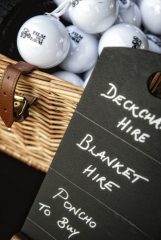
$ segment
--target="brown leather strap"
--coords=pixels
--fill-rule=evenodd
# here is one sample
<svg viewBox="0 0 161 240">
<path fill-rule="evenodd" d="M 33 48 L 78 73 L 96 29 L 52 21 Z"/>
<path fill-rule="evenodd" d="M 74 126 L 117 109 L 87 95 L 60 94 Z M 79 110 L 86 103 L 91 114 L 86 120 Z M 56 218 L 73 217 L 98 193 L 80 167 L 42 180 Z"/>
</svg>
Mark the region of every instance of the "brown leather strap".
<svg viewBox="0 0 161 240">
<path fill-rule="evenodd" d="M 159 73 L 156 73 L 154 77 L 151 79 L 150 85 L 150 89 L 151 93 L 157 97 L 161 98 L 161 72 L 157 72 Z"/>
<path fill-rule="evenodd" d="M 2 119 L 7 127 L 11 127 L 15 119 L 14 118 L 14 113 L 13 111 L 14 107 L 14 96 L 17 83 L 19 78 L 21 74 L 25 74 L 29 73 L 35 69 L 36 69 L 36 67 L 27 63 L 21 61 L 14 65 L 12 64 L 7 67 L 1 80 L 0 81 L 0 115 Z"/>
<path fill-rule="evenodd" d="M 30 239 L 25 235 L 23 233 L 19 233 L 15 235 L 9 240 L 32 240 Z"/>
</svg>

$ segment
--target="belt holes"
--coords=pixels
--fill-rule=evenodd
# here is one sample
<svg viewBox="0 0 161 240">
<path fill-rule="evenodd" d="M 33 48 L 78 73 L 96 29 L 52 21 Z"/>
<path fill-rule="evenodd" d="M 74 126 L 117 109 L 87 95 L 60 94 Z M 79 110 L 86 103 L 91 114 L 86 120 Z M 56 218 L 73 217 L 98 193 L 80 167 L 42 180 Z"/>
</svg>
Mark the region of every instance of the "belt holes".
<svg viewBox="0 0 161 240">
<path fill-rule="evenodd" d="M 2 93 L 6 96 L 7 95 L 6 92 L 4 92 Z"/>
<path fill-rule="evenodd" d="M 7 112 L 7 110 L 8 109 L 4 108 L 4 112 Z"/>
</svg>

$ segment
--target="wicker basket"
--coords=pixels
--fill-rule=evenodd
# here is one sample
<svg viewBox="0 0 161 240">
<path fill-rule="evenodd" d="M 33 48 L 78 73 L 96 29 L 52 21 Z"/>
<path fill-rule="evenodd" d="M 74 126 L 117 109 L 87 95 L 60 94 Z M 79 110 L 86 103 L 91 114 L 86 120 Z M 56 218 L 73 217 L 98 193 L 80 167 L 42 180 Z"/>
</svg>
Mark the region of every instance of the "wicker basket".
<svg viewBox="0 0 161 240">
<path fill-rule="evenodd" d="M 29 116 L 23 123 L 14 123 L 11 129 L 6 128 L 6 127 L 0 119 L 0 150 L 24 162 L 29 165 L 34 167 L 42 171 L 47 171 L 62 138 L 71 118 L 83 91 L 82 89 L 46 73 L 37 70 L 27 76 L 21 76 L 16 89 L 16 93 L 22 93 L 37 97 L 37 102 L 31 107 Z M 0 79 L 9 63 L 15 63 L 16 62 L 2 55 L 0 55 Z"/>
</svg>

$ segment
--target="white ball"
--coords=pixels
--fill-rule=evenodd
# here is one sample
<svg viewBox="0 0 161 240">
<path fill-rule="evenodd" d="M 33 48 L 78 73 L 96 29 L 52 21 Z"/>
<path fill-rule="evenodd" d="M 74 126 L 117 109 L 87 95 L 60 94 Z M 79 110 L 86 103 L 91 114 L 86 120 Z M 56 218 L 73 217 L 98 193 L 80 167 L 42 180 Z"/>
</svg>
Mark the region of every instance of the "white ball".
<svg viewBox="0 0 161 240">
<path fill-rule="evenodd" d="M 143 23 L 145 27 L 148 30 L 152 33 L 158 35 L 160 35 L 161 33 L 161 0 L 141 0 L 140 3 L 140 9 L 142 16 Z"/>
<path fill-rule="evenodd" d="M 149 46 L 149 50 L 153 52 L 155 52 L 159 54 L 161 54 L 161 39 L 158 37 L 154 35 L 148 34 L 146 35 L 148 40 Z"/>
<path fill-rule="evenodd" d="M 139 0 L 130 0 L 133 2 L 137 4 L 138 6 L 139 4 Z"/>
<path fill-rule="evenodd" d="M 117 22 L 118 23 L 126 23 L 134 25 L 140 28 L 141 24 L 141 13 L 139 8 L 135 3 L 131 2 L 130 6 L 127 8 L 120 8 L 118 17 Z"/>
<path fill-rule="evenodd" d="M 53 75 L 57 76 L 59 78 L 69 82 L 74 85 L 81 87 L 83 87 L 83 80 L 77 75 L 71 72 L 65 71 L 57 71 L 59 72 L 55 72 Z"/>
<path fill-rule="evenodd" d="M 71 22 L 71 21 L 68 10 L 67 8 L 66 12 L 62 15 L 62 19 L 63 17 L 66 21 Z M 63 0 L 54 0 L 54 1 L 58 6 L 65 1 Z"/>
<path fill-rule="evenodd" d="M 92 69 L 91 69 L 84 74 L 84 82 L 83 87 L 85 88 L 87 85 L 89 81 L 91 76 L 94 69 L 93 67 Z"/>
<path fill-rule="evenodd" d="M 143 49 L 148 49 L 148 42 L 146 37 L 144 33 L 138 28 L 136 26 L 122 23 L 123 24 L 118 24 L 114 26 L 105 32 L 102 36 L 99 43 L 99 53 L 100 55 L 104 47 L 125 47 Z"/>
<path fill-rule="evenodd" d="M 119 7 L 122 8 L 126 9 L 127 8 L 131 5 L 131 0 L 119 0 Z"/>
<path fill-rule="evenodd" d="M 76 27 L 72 25 L 72 26 L 67 27 L 70 37 L 70 41 L 71 43 L 69 52 L 65 60 L 61 63 L 60 67 L 64 70 L 76 73 L 81 73 L 86 71 L 93 67 L 96 63 L 98 56 L 98 41 L 96 37 L 96 36 L 85 33 L 80 30 Z"/>
<path fill-rule="evenodd" d="M 25 61 L 29 63 L 37 66 L 40 68 L 50 68 L 55 66 L 59 64 L 64 60 L 68 53 L 70 45 L 69 35 L 64 26 L 59 20 L 51 16 L 47 15 L 40 15 L 31 18 L 23 24 L 18 33 L 17 40 L 17 44 L 18 50 L 20 54 Z"/>
<path fill-rule="evenodd" d="M 119 5 L 117 0 L 89 0 L 83 1 L 77 0 L 79 1 L 74 1 L 74 2 L 69 8 L 69 14 L 73 24 L 75 25 L 83 31 L 88 33 L 93 34 L 99 33 L 104 31 L 113 25 L 118 15 L 118 11 Z"/>
</svg>

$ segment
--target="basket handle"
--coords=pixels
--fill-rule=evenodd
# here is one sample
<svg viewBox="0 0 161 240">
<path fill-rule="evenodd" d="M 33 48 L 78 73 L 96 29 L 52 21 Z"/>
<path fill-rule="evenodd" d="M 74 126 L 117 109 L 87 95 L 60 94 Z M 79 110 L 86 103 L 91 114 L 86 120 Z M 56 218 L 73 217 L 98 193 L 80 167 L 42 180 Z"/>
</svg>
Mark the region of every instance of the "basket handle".
<svg viewBox="0 0 161 240">
<path fill-rule="evenodd" d="M 2 119 L 6 126 L 10 128 L 12 125 L 14 121 L 22 121 L 27 117 L 29 108 L 33 103 L 36 99 L 35 97 L 27 96 L 28 95 L 17 96 L 15 95 L 15 91 L 17 83 L 22 73 L 23 74 L 27 74 L 31 72 L 36 69 L 36 67 L 32 65 L 22 61 L 19 62 L 15 64 L 12 64 L 8 65 L 1 80 L 0 81 L 0 115 Z M 15 112 L 14 105 L 14 98 L 18 104 L 19 101 L 19 111 Z"/>
</svg>

